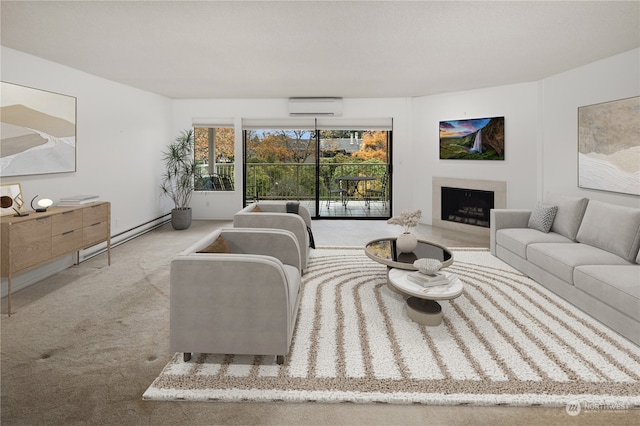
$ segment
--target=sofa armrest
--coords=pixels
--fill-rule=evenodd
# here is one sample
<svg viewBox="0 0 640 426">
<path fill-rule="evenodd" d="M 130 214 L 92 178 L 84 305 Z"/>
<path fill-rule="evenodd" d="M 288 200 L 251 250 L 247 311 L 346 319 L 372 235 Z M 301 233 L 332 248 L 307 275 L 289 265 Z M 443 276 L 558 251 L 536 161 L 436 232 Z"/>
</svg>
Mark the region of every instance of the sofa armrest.
<svg viewBox="0 0 640 426">
<path fill-rule="evenodd" d="M 496 232 L 501 229 L 510 228 L 527 228 L 529 219 L 532 212 L 532 210 L 526 209 L 492 209 L 490 212 L 490 249 L 492 254 L 495 255 L 496 236 Z"/>
<path fill-rule="evenodd" d="M 301 274 L 302 270 L 302 251 L 296 237 L 292 232 L 282 229 L 237 228 L 221 229 L 220 234 L 225 240 L 233 253 L 239 253 L 254 254 L 274 257 L 279 260 L 284 264 L 290 265 L 296 267 Z"/>
</svg>

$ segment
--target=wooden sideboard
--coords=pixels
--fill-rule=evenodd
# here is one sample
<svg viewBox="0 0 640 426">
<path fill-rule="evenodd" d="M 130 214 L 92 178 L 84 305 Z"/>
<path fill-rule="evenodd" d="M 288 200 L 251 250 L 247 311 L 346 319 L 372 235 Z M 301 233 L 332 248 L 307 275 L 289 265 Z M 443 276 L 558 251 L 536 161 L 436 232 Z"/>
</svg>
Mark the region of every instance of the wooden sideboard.
<svg viewBox="0 0 640 426">
<path fill-rule="evenodd" d="M 109 266 L 111 262 L 110 219 L 110 202 L 96 202 L 90 204 L 75 206 L 57 206 L 51 207 L 45 212 L 38 212 L 30 211 L 28 216 L 18 217 L 9 215 L 0 217 L 1 229 L 1 277 L 8 277 L 8 315 L 11 316 L 11 284 L 13 276 L 19 274 L 75 252 L 76 256 L 76 265 L 79 261 L 79 251 L 106 241 Z"/>
</svg>

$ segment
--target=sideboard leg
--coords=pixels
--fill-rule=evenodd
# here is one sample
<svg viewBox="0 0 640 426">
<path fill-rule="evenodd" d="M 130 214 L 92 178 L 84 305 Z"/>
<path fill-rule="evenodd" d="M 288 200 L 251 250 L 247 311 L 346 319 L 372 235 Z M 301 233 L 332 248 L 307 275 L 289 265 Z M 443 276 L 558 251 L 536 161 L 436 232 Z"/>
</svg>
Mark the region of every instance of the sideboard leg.
<svg viewBox="0 0 640 426">
<path fill-rule="evenodd" d="M 7 298 L 8 306 L 8 315 L 10 318 L 11 314 L 11 294 L 12 290 L 11 289 L 12 281 L 11 274 L 9 274 L 8 279 L 8 294 Z"/>
</svg>

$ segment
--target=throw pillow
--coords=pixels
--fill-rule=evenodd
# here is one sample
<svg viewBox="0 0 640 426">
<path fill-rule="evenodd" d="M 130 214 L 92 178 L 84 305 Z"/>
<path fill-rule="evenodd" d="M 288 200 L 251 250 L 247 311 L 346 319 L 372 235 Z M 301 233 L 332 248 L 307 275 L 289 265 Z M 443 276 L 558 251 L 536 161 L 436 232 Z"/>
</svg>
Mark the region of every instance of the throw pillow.
<svg viewBox="0 0 640 426">
<path fill-rule="evenodd" d="M 221 236 L 220 236 L 208 246 L 197 252 L 198 253 L 231 253 L 231 249 L 225 239 Z"/>
<path fill-rule="evenodd" d="M 262 209 L 258 206 L 260 205 L 256 205 L 252 211 L 250 212 L 256 212 L 254 213 L 262 212 Z"/>
<path fill-rule="evenodd" d="M 528 223 L 528 227 L 534 229 L 538 230 L 545 233 L 549 232 L 552 226 L 555 217 L 558 210 L 558 206 L 552 206 L 540 203 L 539 202 L 537 206 L 534 210 L 531 215 Z"/>
</svg>

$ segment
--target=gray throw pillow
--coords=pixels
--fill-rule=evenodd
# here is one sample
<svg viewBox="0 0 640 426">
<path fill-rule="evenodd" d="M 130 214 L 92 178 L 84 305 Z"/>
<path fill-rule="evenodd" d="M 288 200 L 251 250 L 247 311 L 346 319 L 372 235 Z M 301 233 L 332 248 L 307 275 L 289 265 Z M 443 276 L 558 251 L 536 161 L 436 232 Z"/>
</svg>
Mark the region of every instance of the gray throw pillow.
<svg viewBox="0 0 640 426">
<path fill-rule="evenodd" d="M 558 206 L 554 206 L 538 203 L 537 207 L 533 211 L 531 215 L 528 223 L 528 227 L 534 229 L 538 230 L 545 233 L 549 232 L 552 226 L 555 217 L 558 210 Z"/>
</svg>

